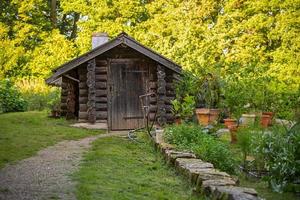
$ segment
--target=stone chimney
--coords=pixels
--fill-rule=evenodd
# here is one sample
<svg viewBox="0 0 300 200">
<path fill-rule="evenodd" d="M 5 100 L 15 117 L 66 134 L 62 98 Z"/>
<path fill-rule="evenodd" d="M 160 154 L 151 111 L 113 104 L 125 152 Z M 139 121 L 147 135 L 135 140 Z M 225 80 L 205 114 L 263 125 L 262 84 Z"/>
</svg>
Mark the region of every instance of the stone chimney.
<svg viewBox="0 0 300 200">
<path fill-rule="evenodd" d="M 93 49 L 109 41 L 109 38 L 107 33 L 93 33 L 92 36 L 92 49 Z"/>
</svg>

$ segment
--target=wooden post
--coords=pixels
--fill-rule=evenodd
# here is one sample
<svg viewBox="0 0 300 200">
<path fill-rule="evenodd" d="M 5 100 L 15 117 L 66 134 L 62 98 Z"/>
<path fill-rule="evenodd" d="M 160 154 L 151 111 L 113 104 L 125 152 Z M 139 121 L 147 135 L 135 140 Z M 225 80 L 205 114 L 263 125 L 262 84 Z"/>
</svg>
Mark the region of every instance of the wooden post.
<svg viewBox="0 0 300 200">
<path fill-rule="evenodd" d="M 157 109 L 157 121 L 160 126 L 165 125 L 167 121 L 166 116 L 165 100 L 166 98 L 166 82 L 165 78 L 166 76 L 165 69 L 163 66 L 159 65 L 157 67 Z"/>
<path fill-rule="evenodd" d="M 87 68 L 87 79 L 88 95 L 87 108 L 88 118 L 88 122 L 93 123 L 97 122 L 96 121 L 96 99 L 95 80 L 95 73 L 96 63 L 95 59 L 91 59 L 93 60 L 88 61 Z"/>
</svg>

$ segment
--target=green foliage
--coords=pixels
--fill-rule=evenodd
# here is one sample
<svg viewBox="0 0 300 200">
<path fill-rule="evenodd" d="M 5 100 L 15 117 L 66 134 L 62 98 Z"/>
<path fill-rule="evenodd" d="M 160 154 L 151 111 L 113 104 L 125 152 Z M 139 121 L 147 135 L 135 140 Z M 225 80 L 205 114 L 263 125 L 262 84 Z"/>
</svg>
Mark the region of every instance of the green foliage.
<svg viewBox="0 0 300 200">
<path fill-rule="evenodd" d="M 183 98 L 182 102 L 180 102 L 176 99 L 171 101 L 172 105 L 172 113 L 176 116 L 180 117 L 185 120 L 189 119 L 193 116 L 195 108 L 195 101 L 193 96 L 190 96 L 188 95 Z"/>
<path fill-rule="evenodd" d="M 203 80 L 199 81 L 201 83 L 200 84 L 197 91 L 198 107 L 215 108 L 217 108 L 218 107 L 220 103 L 221 93 L 221 87 L 219 79 L 214 75 L 210 73 L 208 73 L 208 74 L 204 76 Z"/>
<path fill-rule="evenodd" d="M 59 107 L 60 97 L 60 88 L 48 86 L 43 79 L 34 78 L 36 79 L 28 78 L 22 78 L 24 79 L 19 79 L 14 83 L 21 92 L 22 97 L 28 102 L 28 106 L 27 109 L 30 110 L 35 110 L 54 109 L 55 107 L 56 111 Z"/>
<path fill-rule="evenodd" d="M 280 192 L 286 187 L 288 183 L 291 183 L 295 181 L 299 181 L 300 173 L 300 158 L 299 154 L 300 150 L 300 125 L 296 124 L 292 129 L 286 130 L 285 128 L 276 126 L 277 127 L 272 128 L 272 132 L 266 132 L 261 135 L 258 142 L 257 141 L 253 143 L 255 153 L 263 157 L 265 165 L 269 172 L 268 179 L 270 185 L 274 191 Z"/>
<path fill-rule="evenodd" d="M 266 109 L 270 111 L 275 111 L 278 117 L 292 119 L 299 88 L 300 79 L 299 56 L 300 41 L 299 32 L 299 0 L 274 1 L 264 0 L 242 1 L 233 0 L 223 1 L 218 0 L 180 1 L 162 1 L 118 0 L 114 1 L 100 0 L 81 1 L 53 0 L 49 1 L 35 0 L 20 1 L 14 0 L 3 2 L 0 6 L 1 13 L 0 20 L 0 78 L 20 77 L 29 76 L 45 78 L 50 75 L 52 69 L 86 51 L 91 49 L 91 33 L 96 32 L 107 32 L 112 38 L 122 31 L 126 31 L 140 42 L 180 64 L 186 70 L 192 71 L 196 76 L 201 77 L 205 74 L 210 73 L 218 75 L 229 86 L 224 89 L 225 96 L 235 95 L 237 105 L 234 106 L 232 98 L 227 102 L 233 113 L 239 113 L 244 105 L 249 103 L 252 109 Z M 231 87 L 238 89 L 235 93 Z M 188 93 L 191 90 L 180 90 Z"/>
<path fill-rule="evenodd" d="M 252 140 L 255 139 L 256 130 L 255 130 L 254 126 L 246 127 L 241 127 L 238 129 L 237 136 L 237 144 L 241 151 L 242 151 L 243 157 L 243 165 L 246 170 L 247 170 L 247 165 L 246 160 L 247 156 L 248 156 L 251 154 L 252 150 Z"/>
<path fill-rule="evenodd" d="M 165 136 L 166 140 L 172 144 L 175 144 L 178 148 L 193 151 L 198 156 L 204 160 L 213 163 L 215 167 L 224 171 L 231 173 L 235 173 L 236 161 L 229 148 L 229 146 L 216 138 L 203 132 L 201 127 L 197 125 L 191 124 L 181 124 L 183 125 L 171 126 L 167 127 L 165 131 Z"/>
<path fill-rule="evenodd" d="M 249 155 L 254 157 L 254 161 L 247 166 L 244 159 L 244 166 L 255 170 L 259 172 L 266 171 L 269 173 L 263 178 L 268 181 L 269 185 L 274 191 L 279 192 L 286 190 L 289 185 L 299 181 L 300 169 L 300 125 L 299 123 L 290 128 L 291 129 L 277 125 L 267 130 L 256 127 L 251 127 L 240 129 L 238 133 L 238 145 L 244 156 Z"/>
<path fill-rule="evenodd" d="M 0 81 L 0 114 L 1 112 L 5 113 L 8 112 L 12 112 L 25 111 L 26 109 L 27 104 L 25 100 L 21 97 L 21 95 L 19 91 L 14 85 L 12 81 L 8 79 L 3 79 L 5 80 Z"/>
</svg>

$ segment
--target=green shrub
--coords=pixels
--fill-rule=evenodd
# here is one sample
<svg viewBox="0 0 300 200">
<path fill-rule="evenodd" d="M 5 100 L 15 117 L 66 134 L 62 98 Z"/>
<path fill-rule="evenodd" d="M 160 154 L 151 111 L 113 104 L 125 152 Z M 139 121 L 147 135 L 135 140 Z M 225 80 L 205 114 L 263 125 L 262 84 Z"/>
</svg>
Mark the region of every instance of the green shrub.
<svg viewBox="0 0 300 200">
<path fill-rule="evenodd" d="M 264 166 L 269 172 L 268 176 L 265 177 L 268 181 L 271 187 L 275 191 L 280 192 L 284 190 L 289 183 L 300 181 L 300 124 L 296 124 L 293 128 L 289 130 L 281 126 L 274 126 L 270 131 L 262 133 L 252 140 L 253 151 L 255 158 L 261 160 L 263 157 Z"/>
<path fill-rule="evenodd" d="M 5 80 L 0 81 L 0 112 L 12 112 L 25 111 L 27 103 L 26 102 L 21 96 L 20 92 L 18 90 L 14 85 L 12 81 L 8 79 L 3 79 Z"/>
<path fill-rule="evenodd" d="M 19 89 L 21 92 L 22 97 L 28 102 L 28 110 L 37 110 L 52 109 L 59 100 L 60 98 L 60 89 L 56 87 L 52 87 L 47 85 L 43 79 L 33 78 L 35 79 L 29 78 L 24 78 L 16 81 L 16 85 Z"/>
<path fill-rule="evenodd" d="M 213 136 L 203 132 L 201 127 L 197 125 L 191 124 L 182 124 L 180 125 L 167 127 L 165 131 L 165 139 L 172 144 L 175 144 L 178 148 L 188 150 L 194 152 L 197 156 L 206 161 L 213 163 L 215 167 L 221 170 L 231 173 L 235 173 L 236 161 L 230 150 L 228 145 L 219 140 Z"/>
</svg>

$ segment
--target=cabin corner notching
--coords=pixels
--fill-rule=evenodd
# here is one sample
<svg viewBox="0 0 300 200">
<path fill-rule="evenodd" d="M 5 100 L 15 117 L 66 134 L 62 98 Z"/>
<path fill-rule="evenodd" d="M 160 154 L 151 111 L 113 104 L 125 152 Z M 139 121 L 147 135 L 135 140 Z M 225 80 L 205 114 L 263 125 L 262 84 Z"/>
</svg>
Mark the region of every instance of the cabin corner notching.
<svg viewBox="0 0 300 200">
<path fill-rule="evenodd" d="M 99 122 L 103 122 L 107 123 L 109 130 L 125 130 L 138 128 L 144 126 L 143 115 L 141 104 L 139 96 L 152 93 L 149 100 L 149 115 L 151 120 L 161 124 L 172 122 L 174 118 L 171 112 L 171 100 L 175 99 L 174 82 L 178 78 L 181 73 L 181 68 L 177 64 L 157 53 L 139 43 L 123 32 L 116 38 L 101 45 L 56 69 L 51 77 L 45 81 L 49 84 L 55 84 L 61 78 L 61 113 L 68 118 L 76 118 L 80 121 L 84 121 L 92 123 Z"/>
</svg>

